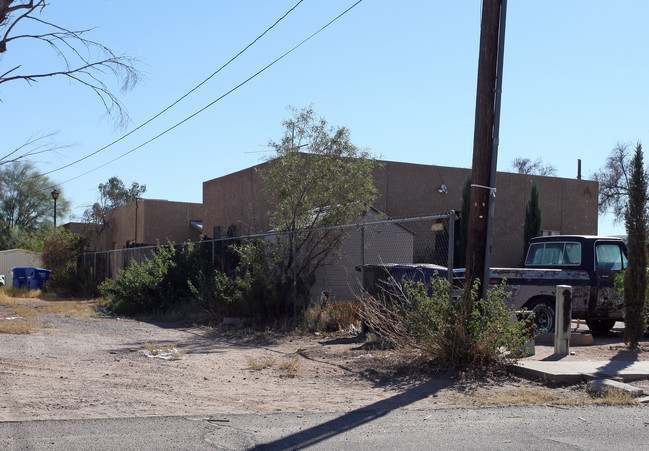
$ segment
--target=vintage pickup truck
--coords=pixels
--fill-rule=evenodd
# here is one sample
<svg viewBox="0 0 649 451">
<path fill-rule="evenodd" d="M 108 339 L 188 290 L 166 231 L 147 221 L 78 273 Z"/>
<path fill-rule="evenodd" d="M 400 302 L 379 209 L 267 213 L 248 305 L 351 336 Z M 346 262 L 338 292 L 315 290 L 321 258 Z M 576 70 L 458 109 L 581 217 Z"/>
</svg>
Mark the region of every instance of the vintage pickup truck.
<svg viewBox="0 0 649 451">
<path fill-rule="evenodd" d="M 526 309 L 534 311 L 536 324 L 548 331 L 553 331 L 555 314 L 555 286 L 560 285 L 569 285 L 573 287 L 572 305 L 572 317 L 576 319 L 584 319 L 591 330 L 600 333 L 609 331 L 615 322 L 623 320 L 623 298 L 614 288 L 615 277 L 627 266 L 626 245 L 621 238 L 572 235 L 558 235 L 533 238 L 528 244 L 524 268 L 492 268 L 490 284 L 496 284 L 506 279 L 507 288 L 511 293 L 511 305 L 517 309 Z"/>
<path fill-rule="evenodd" d="M 506 289 L 511 293 L 510 306 L 517 310 L 532 310 L 535 314 L 535 324 L 551 333 L 554 329 L 555 307 L 555 287 L 560 284 L 573 286 L 572 307 L 572 318 L 584 319 L 592 331 L 602 333 L 609 331 L 616 322 L 623 320 L 623 298 L 614 288 L 615 277 L 627 266 L 626 245 L 621 238 L 574 235 L 558 235 L 533 238 L 528 245 L 523 268 L 491 268 L 490 285 L 496 285 L 506 281 Z M 448 278 L 446 267 L 427 264 L 401 265 L 365 265 L 365 286 L 371 294 L 377 290 L 389 290 L 397 288 L 391 285 L 407 280 L 427 282 L 434 277 Z M 464 269 L 455 269 L 453 275 L 454 285 L 464 286 Z"/>
</svg>

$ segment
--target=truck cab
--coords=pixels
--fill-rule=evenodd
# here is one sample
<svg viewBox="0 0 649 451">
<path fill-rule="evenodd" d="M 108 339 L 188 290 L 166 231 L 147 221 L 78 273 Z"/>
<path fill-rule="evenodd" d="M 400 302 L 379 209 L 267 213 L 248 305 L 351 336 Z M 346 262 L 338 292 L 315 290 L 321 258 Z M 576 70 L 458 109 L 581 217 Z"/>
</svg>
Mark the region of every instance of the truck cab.
<svg viewBox="0 0 649 451">
<path fill-rule="evenodd" d="M 585 320 L 592 331 L 601 333 L 610 330 L 615 322 L 623 319 L 623 298 L 614 288 L 615 277 L 627 267 L 627 248 L 622 238 L 574 235 L 559 235 L 533 238 L 528 244 L 526 254 L 524 271 L 507 278 L 507 284 L 514 288 L 512 300 L 516 308 L 527 308 L 535 311 L 537 324 L 541 324 L 548 330 L 553 330 L 555 291 L 555 286 L 560 284 L 571 285 L 573 289 L 572 317 Z M 498 274 L 499 270 L 495 269 L 493 273 Z"/>
</svg>

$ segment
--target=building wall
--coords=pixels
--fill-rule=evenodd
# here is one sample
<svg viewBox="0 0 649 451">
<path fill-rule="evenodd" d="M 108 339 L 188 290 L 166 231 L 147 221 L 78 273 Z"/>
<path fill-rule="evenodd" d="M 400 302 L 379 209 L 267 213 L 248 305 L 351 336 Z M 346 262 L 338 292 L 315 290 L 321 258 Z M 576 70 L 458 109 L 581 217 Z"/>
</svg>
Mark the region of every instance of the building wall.
<svg viewBox="0 0 649 451">
<path fill-rule="evenodd" d="M 266 162 L 256 166 L 221 177 L 207 181 L 203 183 L 203 233 L 212 238 L 220 238 L 214 235 L 214 227 L 220 226 L 224 236 L 229 226 L 236 225 L 238 235 L 247 235 L 269 230 L 269 222 L 267 212 L 268 208 L 263 193 L 264 182 L 258 172 L 265 167 Z"/>
<path fill-rule="evenodd" d="M 498 172 L 497 176 L 495 214 L 492 254 L 492 266 L 508 267 L 521 265 L 525 245 L 523 237 L 524 211 L 529 199 L 532 181 L 538 185 L 542 212 L 542 228 L 566 234 L 597 234 L 597 209 L 598 183 L 593 181 Z M 460 211 L 463 185 L 471 174 L 471 169 L 383 161 L 375 171 L 374 178 L 380 195 L 373 206 L 393 219 L 446 213 L 450 210 Z M 258 172 L 264 165 L 259 165 L 239 172 L 205 182 L 203 186 L 203 213 L 204 233 L 211 237 L 214 225 L 227 226 L 237 224 L 238 234 L 256 233 L 268 228 L 267 210 L 262 191 L 263 183 Z M 448 193 L 440 193 L 439 189 L 443 183 L 448 189 Z"/>
<path fill-rule="evenodd" d="M 149 200 L 145 199 L 138 202 L 138 243 L 156 244 L 158 241 L 163 243 L 169 241 L 175 242 L 196 241 L 200 239 L 201 233 L 190 225 L 191 220 L 202 220 L 202 204 L 194 203 L 176 202 L 161 200 Z"/>
<path fill-rule="evenodd" d="M 89 242 L 89 250 L 96 251 L 120 249 L 126 247 L 129 243 L 146 244 L 166 243 L 167 241 L 178 242 L 200 240 L 201 232 L 191 227 L 190 220 L 200 220 L 202 216 L 202 204 L 148 199 L 140 199 L 137 203 L 133 202 L 117 208 L 108 213 L 108 226 L 99 233 L 94 225 L 73 223 L 69 227 L 71 231 L 87 235 Z M 137 238 L 136 235 L 136 210 L 137 212 Z"/>
</svg>

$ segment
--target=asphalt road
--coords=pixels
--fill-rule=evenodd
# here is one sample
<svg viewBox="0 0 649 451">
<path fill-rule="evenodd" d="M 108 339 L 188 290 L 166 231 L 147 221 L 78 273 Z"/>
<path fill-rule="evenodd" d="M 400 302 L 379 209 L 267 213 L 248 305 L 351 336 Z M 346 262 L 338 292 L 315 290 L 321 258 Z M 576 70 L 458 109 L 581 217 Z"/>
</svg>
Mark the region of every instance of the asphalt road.
<svg viewBox="0 0 649 451">
<path fill-rule="evenodd" d="M 375 405 L 373 409 L 357 410 L 344 414 L 281 413 L 266 415 L 245 414 L 208 417 L 157 417 L 54 421 L 0 422 L 0 450 L 167 450 L 250 449 L 266 450 L 283 449 L 353 450 L 402 449 L 551 449 L 555 450 L 574 449 L 602 450 L 619 449 L 646 449 L 649 439 L 649 410 L 645 407 L 615 407 L 599 406 L 560 408 L 554 407 L 517 407 L 474 409 L 444 409 L 424 411 L 382 409 Z"/>
</svg>

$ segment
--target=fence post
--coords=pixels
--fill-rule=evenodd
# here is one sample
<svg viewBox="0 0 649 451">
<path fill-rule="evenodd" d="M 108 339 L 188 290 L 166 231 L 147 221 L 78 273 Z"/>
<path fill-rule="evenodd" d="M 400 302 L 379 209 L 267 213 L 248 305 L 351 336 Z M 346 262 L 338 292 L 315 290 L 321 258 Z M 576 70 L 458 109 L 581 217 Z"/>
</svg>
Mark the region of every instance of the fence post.
<svg viewBox="0 0 649 451">
<path fill-rule="evenodd" d="M 455 236 L 455 228 L 456 214 L 454 210 L 450 210 L 448 216 L 448 254 L 447 258 L 448 276 L 448 280 L 452 288 L 453 283 L 453 279 L 454 269 L 453 271 L 454 263 Z"/>
</svg>

